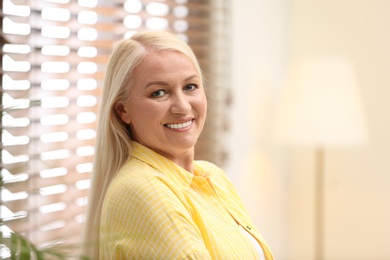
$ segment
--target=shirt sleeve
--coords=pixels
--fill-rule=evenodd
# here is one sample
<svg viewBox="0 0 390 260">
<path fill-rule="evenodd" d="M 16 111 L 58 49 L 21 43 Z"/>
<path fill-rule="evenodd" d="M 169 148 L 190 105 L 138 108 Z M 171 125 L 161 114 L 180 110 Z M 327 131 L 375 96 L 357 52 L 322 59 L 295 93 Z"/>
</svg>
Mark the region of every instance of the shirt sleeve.
<svg viewBox="0 0 390 260">
<path fill-rule="evenodd" d="M 199 259 L 206 260 L 211 258 L 198 228 L 191 216 L 190 210 L 183 203 L 175 192 L 162 179 L 155 176 L 150 176 L 135 180 L 122 179 L 112 185 L 107 193 L 103 206 L 101 225 L 101 245 L 100 254 L 103 259 Z"/>
</svg>

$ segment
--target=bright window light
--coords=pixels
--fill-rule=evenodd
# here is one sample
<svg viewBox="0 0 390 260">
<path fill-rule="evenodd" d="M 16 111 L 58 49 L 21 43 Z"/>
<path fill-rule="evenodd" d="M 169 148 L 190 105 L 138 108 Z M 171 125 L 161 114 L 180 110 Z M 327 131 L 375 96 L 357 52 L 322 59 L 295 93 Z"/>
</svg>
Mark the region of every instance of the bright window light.
<svg viewBox="0 0 390 260">
<path fill-rule="evenodd" d="M 187 17 L 189 12 L 187 7 L 185 6 L 176 6 L 175 8 L 174 6 L 173 12 L 174 16 L 179 17 L 177 18 L 182 18 Z"/>
<path fill-rule="evenodd" d="M 167 19 L 163 18 L 151 17 L 146 20 L 146 27 L 151 30 L 164 30 L 168 27 L 168 23 Z"/>
<path fill-rule="evenodd" d="M 3 86 L 4 90 L 26 90 L 30 89 L 31 83 L 30 85 L 30 81 L 26 80 L 14 80 L 9 76 L 6 74 L 4 74 L 3 77 Z"/>
<path fill-rule="evenodd" d="M 42 98 L 42 105 L 40 105 L 44 108 L 56 108 L 67 107 L 69 104 L 69 98 L 67 97 L 46 97 Z"/>
<path fill-rule="evenodd" d="M 11 201 L 22 200 L 28 198 L 28 193 L 24 191 L 20 192 L 17 192 L 13 193 L 8 190 L 9 189 L 3 188 L 2 187 L 1 194 L 2 201 L 6 201 L 4 202 Z"/>
<path fill-rule="evenodd" d="M 8 0 L 4 0 L 3 3 L 2 9 L 3 9 L 4 14 L 14 15 L 17 16 L 28 17 L 30 14 L 30 7 L 26 5 L 16 5 L 12 3 L 12 2 Z"/>
<path fill-rule="evenodd" d="M 96 57 L 97 55 L 97 49 L 96 47 L 88 46 L 83 46 L 78 49 L 78 55 L 81 57 L 90 57 L 88 58 Z"/>
<path fill-rule="evenodd" d="M 1 231 L 4 236 L 5 237 L 9 238 L 13 232 L 9 227 L 5 225 L 1 225 L 0 228 L 0 233 Z M 0 208 L 0 212 L 2 209 L 3 208 Z"/>
<path fill-rule="evenodd" d="M 124 3 L 124 7 L 125 11 L 129 12 L 130 13 L 139 13 L 142 9 L 142 3 L 140 1 L 136 0 L 132 1 L 127 1 Z"/>
<path fill-rule="evenodd" d="M 25 35 L 29 35 L 31 31 L 31 28 L 29 24 L 21 23 L 16 23 L 7 17 L 4 17 L 3 20 L 3 33 L 6 34 L 12 34 Z"/>
<path fill-rule="evenodd" d="M 41 153 L 41 160 L 45 160 L 44 161 L 48 160 L 52 160 L 63 159 L 69 157 L 70 152 L 68 151 L 70 150 L 63 149 L 62 150 L 58 150 Z"/>
<path fill-rule="evenodd" d="M 5 93 L 3 95 L 2 106 L 5 108 L 9 108 L 14 109 L 19 108 L 28 108 L 30 104 L 30 100 L 26 98 L 22 99 L 16 99 L 12 98 L 9 94 Z"/>
<path fill-rule="evenodd" d="M 88 205 L 87 204 L 87 198 L 85 197 L 80 198 L 76 199 L 75 204 L 76 202 L 76 205 L 80 207 Z"/>
<path fill-rule="evenodd" d="M 44 45 L 41 50 L 41 53 L 44 55 L 57 56 L 66 56 L 70 54 L 70 49 L 68 46 L 62 45 Z"/>
<path fill-rule="evenodd" d="M 80 224 L 84 224 L 84 214 L 80 214 L 76 216 L 75 215 L 75 219 L 74 217 L 76 223 Z M 76 202 L 77 204 L 77 201 Z"/>
<path fill-rule="evenodd" d="M 45 1 L 50 2 L 62 4 L 66 4 L 70 2 L 70 0 L 47 0 Z"/>
<path fill-rule="evenodd" d="M 4 44 L 3 47 L 3 52 L 10 53 L 14 53 L 27 54 L 31 52 L 31 47 L 29 45 L 23 44 Z"/>
<path fill-rule="evenodd" d="M 66 73 L 70 70 L 70 66 L 68 62 L 52 62 L 46 61 L 41 64 L 41 68 L 42 72 L 49 73 Z"/>
<path fill-rule="evenodd" d="M 6 219 L 14 217 L 14 213 L 8 208 L 4 205 L 0 205 L 0 215 L 1 219 Z"/>
<path fill-rule="evenodd" d="M 48 224 L 42 226 L 38 229 L 42 232 L 48 232 L 48 231 L 57 229 L 62 228 L 66 226 L 66 222 L 62 220 L 57 220 L 59 221 L 52 222 Z"/>
<path fill-rule="evenodd" d="M 93 168 L 93 164 L 91 163 L 85 163 L 81 164 L 78 164 L 76 167 L 76 171 L 79 173 L 84 173 L 91 172 Z"/>
<path fill-rule="evenodd" d="M 83 214 L 78 214 L 80 215 L 75 216 L 75 221 L 80 224 L 84 224 L 85 221 L 84 216 Z"/>
<path fill-rule="evenodd" d="M 125 33 L 123 38 L 125 39 L 129 39 L 130 38 L 136 33 L 137 33 L 137 31 L 129 30 L 127 31 L 125 32 L 127 33 Z"/>
<path fill-rule="evenodd" d="M 55 125 L 64 125 L 68 123 L 69 122 L 69 118 L 68 115 L 62 114 L 58 114 L 54 115 L 46 115 L 41 117 L 41 124 L 46 126 Z"/>
<path fill-rule="evenodd" d="M 167 4 L 161 3 L 154 2 L 147 4 L 146 9 L 146 11 L 149 13 L 147 14 L 158 16 L 164 16 L 168 14 L 169 12 L 169 7 Z"/>
<path fill-rule="evenodd" d="M 96 114 L 92 112 L 82 112 L 84 113 L 79 113 L 77 116 L 77 122 L 80 123 L 92 123 L 96 121 Z"/>
<path fill-rule="evenodd" d="M 76 150 L 76 154 L 81 157 L 86 156 L 90 156 L 94 154 L 94 147 L 92 146 L 86 146 L 82 147 L 78 147 Z"/>
<path fill-rule="evenodd" d="M 93 90 L 97 88 L 97 81 L 95 79 L 91 78 L 82 78 L 77 81 L 77 88 L 80 90 Z"/>
<path fill-rule="evenodd" d="M 79 96 L 77 99 L 77 105 L 81 107 L 91 107 L 96 105 L 97 104 L 97 100 L 95 96 L 91 95 L 82 95 L 84 96 Z"/>
<path fill-rule="evenodd" d="M 91 24 L 96 24 L 98 19 L 97 13 L 92 11 L 81 11 L 78 15 L 78 22 L 82 24 L 88 24 L 93 25 Z"/>
<path fill-rule="evenodd" d="M 62 202 L 58 202 L 60 203 L 56 203 L 43 206 L 39 207 L 39 211 L 44 214 L 60 211 L 65 209 L 66 207 L 66 203 Z"/>
<path fill-rule="evenodd" d="M 92 28 L 81 28 L 78 32 L 78 37 L 80 40 L 89 41 L 93 41 L 97 39 L 98 35 L 98 33 L 96 29 Z"/>
<path fill-rule="evenodd" d="M 132 29 L 136 29 L 142 26 L 142 21 L 141 17 L 134 15 L 127 15 L 124 20 L 124 24 L 127 28 Z"/>
<path fill-rule="evenodd" d="M 41 12 L 41 15 L 43 19 L 57 21 L 63 21 L 61 22 L 69 21 L 70 17 L 70 10 L 62 8 L 48 7 L 44 7 Z"/>
<path fill-rule="evenodd" d="M 28 174 L 24 173 L 15 174 L 11 174 L 7 169 L 3 168 L 2 170 L 1 168 L 1 173 L 4 182 L 19 182 L 28 180 L 29 177 Z"/>
<path fill-rule="evenodd" d="M 188 30 L 189 26 L 187 21 L 183 20 L 176 20 L 173 25 L 174 28 L 177 32 L 182 33 Z"/>
<path fill-rule="evenodd" d="M 63 193 L 67 190 L 67 186 L 63 184 L 58 184 L 60 185 L 55 185 L 47 187 L 41 188 L 39 191 L 40 194 L 44 196 L 50 195 Z"/>
<path fill-rule="evenodd" d="M 41 88 L 44 90 L 65 90 L 69 88 L 70 84 L 68 80 L 64 79 L 44 79 L 41 83 Z"/>
<path fill-rule="evenodd" d="M 90 181 L 89 179 L 87 180 L 83 180 L 76 182 L 75 186 L 76 186 L 77 189 L 82 190 L 89 189 L 90 187 Z"/>
<path fill-rule="evenodd" d="M 50 38 L 55 38 L 64 39 L 69 38 L 70 34 L 70 30 L 69 28 L 64 26 L 60 26 L 44 25 L 42 28 L 41 32 L 42 36 Z"/>
<path fill-rule="evenodd" d="M 10 115 L 6 113 L 5 113 L 2 118 L 2 121 L 3 127 L 22 127 L 27 126 L 31 123 L 30 122 L 29 118 L 22 117 L 20 118 L 15 118 Z"/>
<path fill-rule="evenodd" d="M 76 135 L 77 139 L 82 140 L 89 140 L 95 138 L 96 134 L 96 131 L 92 129 L 85 129 L 77 131 Z"/>
<path fill-rule="evenodd" d="M 41 178 L 51 178 L 55 177 L 64 176 L 67 174 L 67 168 L 65 167 L 57 167 L 59 168 L 55 168 L 43 170 L 39 173 Z"/>
<path fill-rule="evenodd" d="M 2 143 L 4 146 L 17 145 L 24 145 L 29 143 L 30 139 L 28 136 L 15 136 L 8 132 L 7 130 L 3 129 L 2 132 Z"/>
<path fill-rule="evenodd" d="M 28 72 L 31 68 L 31 66 L 29 62 L 27 61 L 16 61 L 12 59 L 9 55 L 4 54 L 3 57 L 3 66 L 2 66 L 4 71 L 24 72 Z"/>
<path fill-rule="evenodd" d="M 78 3 L 80 6 L 92 8 L 97 6 L 97 0 L 78 0 Z"/>
<path fill-rule="evenodd" d="M 62 142 L 68 140 L 68 133 L 64 132 L 56 132 L 52 133 L 45 133 L 40 136 L 40 138 L 43 143 L 47 143 Z"/>
<path fill-rule="evenodd" d="M 29 160 L 29 156 L 25 155 L 22 155 L 14 156 L 7 151 L 3 149 L 1 152 L 2 152 L 2 160 L 3 164 L 11 164 L 25 162 Z"/>
<path fill-rule="evenodd" d="M 92 62 L 80 62 L 77 67 L 77 71 L 82 74 L 92 74 L 96 73 L 98 68 L 96 63 Z"/>
</svg>

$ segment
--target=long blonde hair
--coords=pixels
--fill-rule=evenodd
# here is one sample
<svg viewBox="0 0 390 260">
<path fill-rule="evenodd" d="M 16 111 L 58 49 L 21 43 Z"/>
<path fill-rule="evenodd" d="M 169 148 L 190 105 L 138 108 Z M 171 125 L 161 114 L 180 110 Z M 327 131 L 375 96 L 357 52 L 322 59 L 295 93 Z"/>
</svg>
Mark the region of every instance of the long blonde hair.
<svg viewBox="0 0 390 260">
<path fill-rule="evenodd" d="M 115 105 L 119 103 L 123 103 L 128 99 L 129 91 L 132 81 L 132 74 L 135 68 L 143 59 L 149 51 L 161 51 L 166 50 L 175 51 L 183 54 L 191 60 L 196 68 L 202 80 L 202 72 L 198 62 L 193 52 L 187 44 L 174 35 L 163 31 L 151 31 L 135 34 L 129 39 L 121 41 L 114 49 L 107 67 L 99 113 L 93 170 L 91 181 L 91 187 L 89 193 L 87 210 L 83 232 L 81 256 L 93 259 L 99 259 L 99 241 L 101 210 L 106 191 L 111 181 L 115 175 L 131 155 L 131 134 L 128 127 L 117 114 L 115 110 Z"/>
</svg>

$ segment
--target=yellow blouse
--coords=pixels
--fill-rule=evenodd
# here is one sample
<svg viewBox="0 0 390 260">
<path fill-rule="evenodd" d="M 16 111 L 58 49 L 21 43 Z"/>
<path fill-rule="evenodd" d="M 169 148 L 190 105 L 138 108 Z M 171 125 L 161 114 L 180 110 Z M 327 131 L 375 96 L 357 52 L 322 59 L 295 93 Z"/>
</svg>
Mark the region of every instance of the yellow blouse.
<svg viewBox="0 0 390 260">
<path fill-rule="evenodd" d="M 194 174 L 190 173 L 166 158 L 138 143 L 132 142 L 132 156 L 118 173 L 111 183 L 104 200 L 101 218 L 100 255 L 101 259 L 213 259 L 259 259 L 259 255 L 255 247 L 248 237 L 240 229 L 239 225 L 256 238 L 263 250 L 267 260 L 273 259 L 271 251 L 255 227 L 234 187 L 220 168 L 208 162 L 202 161 L 194 161 Z"/>
</svg>

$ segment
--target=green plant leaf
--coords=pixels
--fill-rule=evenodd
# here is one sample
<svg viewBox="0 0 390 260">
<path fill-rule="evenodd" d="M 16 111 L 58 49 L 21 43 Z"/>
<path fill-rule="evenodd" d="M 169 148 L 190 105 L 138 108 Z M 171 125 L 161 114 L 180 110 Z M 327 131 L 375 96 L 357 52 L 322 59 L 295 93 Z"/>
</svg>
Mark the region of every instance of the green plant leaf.
<svg viewBox="0 0 390 260">
<path fill-rule="evenodd" d="M 10 248 L 11 254 L 11 260 L 16 260 L 16 256 L 18 251 L 18 238 L 16 234 L 14 233 L 12 233 L 11 236 L 11 244 Z"/>
<path fill-rule="evenodd" d="M 44 255 L 42 251 L 37 248 L 34 244 L 30 244 L 31 248 L 31 249 L 34 253 L 36 257 L 36 260 L 44 260 Z"/>
<path fill-rule="evenodd" d="M 19 237 L 20 241 L 21 239 L 21 246 L 20 259 L 26 260 L 30 260 L 31 259 L 30 248 L 30 242 L 25 239 L 24 237 L 20 236 Z"/>
</svg>

